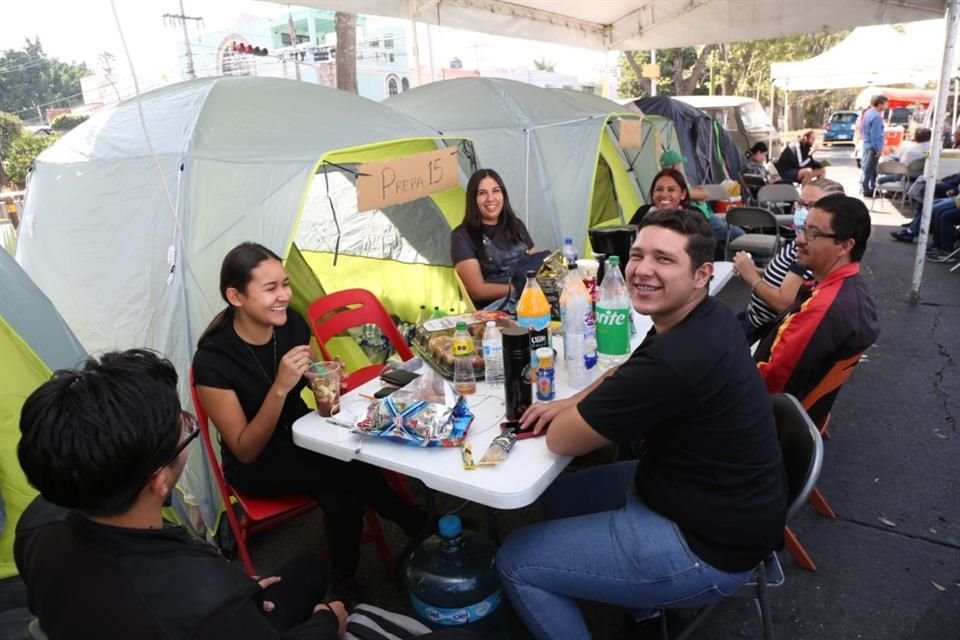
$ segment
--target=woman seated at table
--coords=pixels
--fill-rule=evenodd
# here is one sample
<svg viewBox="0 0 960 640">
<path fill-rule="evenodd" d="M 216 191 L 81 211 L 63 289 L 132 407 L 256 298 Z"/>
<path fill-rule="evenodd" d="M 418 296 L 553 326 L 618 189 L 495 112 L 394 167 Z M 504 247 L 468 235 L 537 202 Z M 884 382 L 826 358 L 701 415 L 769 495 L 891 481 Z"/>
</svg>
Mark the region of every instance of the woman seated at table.
<svg viewBox="0 0 960 640">
<path fill-rule="evenodd" d="M 639 224 L 648 212 L 659 209 L 668 209 L 681 208 L 694 211 L 706 217 L 717 239 L 717 246 L 716 253 L 717 259 L 723 259 L 724 248 L 728 235 L 728 226 L 724 220 L 712 213 L 708 213 L 692 205 L 687 184 L 683 174 L 672 168 L 662 170 L 654 176 L 649 193 L 650 203 L 640 206 L 630 220 L 629 224 Z M 736 226 L 731 226 L 729 230 L 729 235 L 732 240 L 743 234 L 743 230 Z"/>
<path fill-rule="evenodd" d="M 471 175 L 467 188 L 464 221 L 451 232 L 451 257 L 457 273 L 477 308 L 501 309 L 513 313 L 516 302 L 516 293 L 511 286 L 511 278 L 529 262 L 528 256 L 534 252 L 534 244 L 524 224 L 512 210 L 506 188 L 500 176 L 493 169 L 482 169 Z"/>
<path fill-rule="evenodd" d="M 359 558 L 365 506 L 398 524 L 408 536 L 416 536 L 426 527 L 425 511 L 405 503 L 387 484 L 380 470 L 359 462 L 344 462 L 297 447 L 292 440 L 292 423 L 310 411 L 299 394 L 307 386 L 303 376 L 312 359 L 309 344 L 311 332 L 303 318 L 288 308 L 292 290 L 280 258 L 266 247 L 248 241 L 232 249 L 224 259 L 220 274 L 220 292 L 228 307 L 217 315 L 201 336 L 193 362 L 193 375 L 202 404 L 220 435 L 223 472 L 228 482 L 241 491 L 257 497 L 277 497 L 303 491 L 315 499 L 324 511 L 336 595 L 345 600 L 356 598 L 360 591 L 353 577 Z"/>
</svg>

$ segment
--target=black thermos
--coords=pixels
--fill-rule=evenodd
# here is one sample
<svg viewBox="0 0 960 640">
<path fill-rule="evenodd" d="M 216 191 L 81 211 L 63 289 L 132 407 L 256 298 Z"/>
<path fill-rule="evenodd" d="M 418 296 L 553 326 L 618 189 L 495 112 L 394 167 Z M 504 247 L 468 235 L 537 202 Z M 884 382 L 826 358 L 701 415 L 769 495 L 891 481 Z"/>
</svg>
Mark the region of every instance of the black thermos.
<svg viewBox="0 0 960 640">
<path fill-rule="evenodd" d="M 532 393 L 530 335 L 528 328 L 502 328 L 503 356 L 504 363 L 506 416 L 506 420 L 518 420 L 526 409 L 532 402 Z"/>
<path fill-rule="evenodd" d="M 602 253 L 598 253 L 594 252 L 593 257 L 598 263 L 598 268 L 596 280 L 596 285 L 598 288 L 602 284 L 603 278 L 605 274 L 606 264 L 606 254 Z"/>
</svg>

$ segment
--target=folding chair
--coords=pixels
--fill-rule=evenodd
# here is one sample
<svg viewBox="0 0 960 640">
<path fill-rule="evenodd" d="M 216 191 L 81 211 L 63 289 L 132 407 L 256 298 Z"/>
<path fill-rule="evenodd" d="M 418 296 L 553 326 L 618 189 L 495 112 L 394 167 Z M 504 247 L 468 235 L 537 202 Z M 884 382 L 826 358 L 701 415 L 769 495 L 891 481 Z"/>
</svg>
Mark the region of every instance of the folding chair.
<svg viewBox="0 0 960 640">
<path fill-rule="evenodd" d="M 908 170 L 907 166 L 900 162 L 892 161 L 887 161 L 878 163 L 877 172 L 877 178 L 873 192 L 871 196 L 871 204 L 870 211 L 873 211 L 878 192 L 882 193 L 886 191 L 894 192 L 894 203 L 897 192 L 901 194 L 901 207 L 904 203 L 906 198 L 908 175 Z M 880 176 L 889 175 L 899 176 L 897 180 L 893 182 L 880 182 Z"/>
<path fill-rule="evenodd" d="M 823 444 L 817 429 L 798 400 L 790 394 L 775 394 L 773 398 L 775 418 L 782 452 L 788 487 L 788 508 L 786 520 L 790 521 L 805 503 L 816 484 L 822 468 L 823 454 Z M 776 553 L 772 552 L 755 570 L 753 579 L 730 597 L 752 599 L 756 605 L 763 628 L 763 637 L 767 640 L 774 640 L 773 624 L 767 596 L 768 589 L 781 587 L 785 582 L 785 576 Z M 673 640 L 686 640 L 705 618 L 723 599 L 702 607 Z M 661 615 L 661 635 L 664 640 L 670 640 L 667 626 L 666 615 Z"/>
<path fill-rule="evenodd" d="M 823 439 L 829 439 L 830 409 L 841 387 L 849 378 L 862 357 L 862 352 L 848 358 L 836 362 L 814 389 L 809 392 L 803 401 L 803 407 L 816 425 Z M 792 532 L 788 528 L 785 534 L 785 546 L 799 566 L 810 571 L 816 571 L 816 566 L 811 557 Z M 836 518 L 836 514 L 820 491 L 815 487 L 811 492 L 809 502 L 820 515 L 830 518 Z"/>
<path fill-rule="evenodd" d="M 700 185 L 698 188 L 705 190 L 708 194 L 707 201 L 711 202 L 718 201 L 724 202 L 730 200 L 730 197 L 725 187 L 719 184 L 707 184 L 705 185 Z"/>
<path fill-rule="evenodd" d="M 911 161 L 907 166 L 905 197 L 909 197 L 909 191 L 913 185 L 924 173 L 926 158 L 922 157 Z"/>
<path fill-rule="evenodd" d="M 330 293 L 314 301 L 307 310 L 309 321 L 324 358 L 332 359 L 326 346 L 330 339 L 350 328 L 370 323 L 375 324 L 389 341 L 401 359 L 405 361 L 413 358 L 413 354 L 383 305 L 375 295 L 368 290 L 356 288 Z M 383 369 L 383 364 L 373 364 L 350 373 L 346 380 L 346 391 L 352 390 L 379 375 Z"/>
<path fill-rule="evenodd" d="M 775 255 L 780 245 L 780 233 L 779 224 L 774 214 L 769 210 L 757 207 L 733 207 L 726 212 L 726 222 L 728 226 L 728 234 L 726 239 L 725 260 L 729 261 L 732 254 L 744 249 L 752 254 L 759 254 L 769 256 Z M 735 225 L 751 229 L 751 231 L 731 241 L 729 227 Z M 772 230 L 772 234 L 763 232 Z"/>
<path fill-rule="evenodd" d="M 758 205 L 762 208 L 770 209 L 774 213 L 779 224 L 784 225 L 793 225 L 793 209 L 796 202 L 800 200 L 800 194 L 793 184 L 779 183 L 761 187 L 757 196 Z"/>
<path fill-rule="evenodd" d="M 199 424 L 205 453 L 216 482 L 232 534 L 236 542 L 238 554 L 246 572 L 251 576 L 258 575 L 250 557 L 247 542 L 250 535 L 271 529 L 286 521 L 316 509 L 319 505 L 308 495 L 301 493 L 272 498 L 260 498 L 247 495 L 237 490 L 226 481 L 209 432 L 209 420 L 201 402 L 194 381 L 192 366 L 188 374 L 195 413 Z M 373 542 L 387 573 L 392 576 L 396 571 L 396 564 L 376 513 L 367 508 L 364 515 L 365 530 L 360 543 Z M 241 512 L 235 513 L 234 502 L 239 505 Z"/>
</svg>

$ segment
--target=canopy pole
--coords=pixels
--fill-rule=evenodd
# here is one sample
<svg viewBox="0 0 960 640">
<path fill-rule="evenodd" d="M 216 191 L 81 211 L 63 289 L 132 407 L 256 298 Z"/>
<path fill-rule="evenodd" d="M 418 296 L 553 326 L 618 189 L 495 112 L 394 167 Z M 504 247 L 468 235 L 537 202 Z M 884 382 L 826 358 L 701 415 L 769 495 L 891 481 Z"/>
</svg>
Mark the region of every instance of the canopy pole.
<svg viewBox="0 0 960 640">
<path fill-rule="evenodd" d="M 957 127 L 958 97 L 960 94 L 960 78 L 954 78 L 954 91 L 953 110 L 953 114 L 951 122 L 951 128 L 950 132 L 952 137 L 954 127 Z"/>
<path fill-rule="evenodd" d="M 417 22 L 416 19 L 417 15 L 416 0 L 408 0 L 409 12 L 412 36 L 412 47 L 413 61 L 415 68 L 415 76 L 416 86 L 422 86 L 422 76 L 419 50 Z"/>
<path fill-rule="evenodd" d="M 929 160 L 925 164 L 925 187 L 920 228 L 910 294 L 910 302 L 916 305 L 919 301 L 919 291 L 922 279 L 935 186 L 940 160 L 945 114 L 945 108 L 956 52 L 956 41 L 960 19 L 960 0 L 949 0 L 946 16 L 946 39 L 934 112 L 934 126 Z"/>
</svg>

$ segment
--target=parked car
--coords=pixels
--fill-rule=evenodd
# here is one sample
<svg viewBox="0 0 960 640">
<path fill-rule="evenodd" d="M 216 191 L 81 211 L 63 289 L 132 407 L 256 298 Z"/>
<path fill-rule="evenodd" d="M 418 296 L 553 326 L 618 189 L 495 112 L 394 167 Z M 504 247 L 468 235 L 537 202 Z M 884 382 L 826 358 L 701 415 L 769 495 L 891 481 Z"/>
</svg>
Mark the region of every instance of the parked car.
<svg viewBox="0 0 960 640">
<path fill-rule="evenodd" d="M 854 136 L 859 114 L 857 111 L 850 110 L 848 111 L 836 111 L 832 113 L 824 128 L 823 143 L 825 147 L 835 143 L 854 144 Z"/>
<path fill-rule="evenodd" d="M 768 145 L 771 158 L 777 158 L 781 150 L 781 142 L 779 134 L 773 126 L 761 104 L 754 98 L 734 96 L 675 96 L 676 99 L 701 109 L 721 123 L 741 151 L 745 152 L 757 142 L 763 142 Z"/>
</svg>

